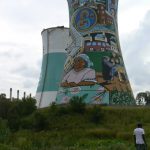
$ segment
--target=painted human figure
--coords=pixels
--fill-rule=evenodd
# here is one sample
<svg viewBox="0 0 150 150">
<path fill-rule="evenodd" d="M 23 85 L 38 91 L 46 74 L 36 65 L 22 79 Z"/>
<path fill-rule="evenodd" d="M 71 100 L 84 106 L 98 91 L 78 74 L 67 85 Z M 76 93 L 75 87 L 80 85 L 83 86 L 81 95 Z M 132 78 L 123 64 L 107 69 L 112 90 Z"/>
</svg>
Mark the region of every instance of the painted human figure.
<svg viewBox="0 0 150 150">
<path fill-rule="evenodd" d="M 103 76 L 104 80 L 109 81 L 111 80 L 111 74 L 110 73 L 114 65 L 114 64 L 110 62 L 110 57 L 106 56 L 105 55 L 102 62 L 103 68 Z"/>
<path fill-rule="evenodd" d="M 116 55 L 114 56 L 111 58 L 107 56 L 106 55 L 103 59 L 103 68 L 105 68 L 103 72 L 104 79 L 107 81 L 113 80 L 116 75 L 120 81 L 125 81 L 127 80 L 126 75 L 125 69 L 124 68 L 121 64 L 119 58 L 112 58 L 115 57 L 116 57 Z"/>
<path fill-rule="evenodd" d="M 132 92 L 126 73 L 121 53 L 118 34 L 117 12 L 118 4 L 118 0 L 67 0 L 69 8 L 70 34 L 72 38 L 72 42 L 70 44 L 66 49 L 68 54 L 68 57 L 65 63 L 64 68 L 64 73 L 63 78 L 60 84 L 60 88 L 57 97 L 58 104 L 64 101 L 69 101 L 67 100 L 75 95 L 79 96 L 87 94 L 86 102 L 90 103 L 94 102 L 105 103 L 110 103 L 115 104 L 116 102 L 111 101 L 112 96 L 115 95 L 116 88 L 121 102 L 122 97 L 121 95 L 122 93 L 130 99 L 127 103 L 128 104 L 134 103 L 134 100 L 132 96 Z M 105 38 L 101 37 L 96 37 L 95 35 L 104 33 Z M 94 64 L 92 68 L 92 64 L 89 58 L 93 60 Z M 98 87 L 102 88 L 97 92 Z M 126 92 L 129 88 L 128 93 Z M 65 99 L 62 100 L 63 96 Z M 115 54 L 113 57 L 113 52 Z"/>
<path fill-rule="evenodd" d="M 80 86 L 93 85 L 96 83 L 96 74 L 94 69 L 90 68 L 93 64 L 93 62 L 92 64 L 89 58 L 86 54 L 80 54 L 79 56 L 75 57 L 74 62 L 73 69 L 68 72 L 64 77 L 62 81 L 61 86 L 66 87 Z"/>
<path fill-rule="evenodd" d="M 89 13 L 88 11 L 85 11 L 80 14 L 80 18 L 79 25 L 77 25 L 81 28 L 79 29 L 89 28 L 90 24 Z"/>
</svg>

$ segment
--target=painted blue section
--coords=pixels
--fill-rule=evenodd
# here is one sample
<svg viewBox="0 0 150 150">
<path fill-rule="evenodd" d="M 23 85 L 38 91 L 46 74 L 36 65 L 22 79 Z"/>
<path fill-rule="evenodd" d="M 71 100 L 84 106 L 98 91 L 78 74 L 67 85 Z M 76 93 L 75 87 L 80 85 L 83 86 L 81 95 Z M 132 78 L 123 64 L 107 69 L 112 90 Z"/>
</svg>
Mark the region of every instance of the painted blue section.
<svg viewBox="0 0 150 150">
<path fill-rule="evenodd" d="M 84 8 L 80 10 L 79 10 L 76 15 L 75 18 L 74 22 L 77 29 L 83 31 L 81 30 L 85 31 L 83 30 L 88 30 L 90 28 L 95 24 L 96 24 L 97 19 L 96 17 L 96 13 L 94 12 L 95 11 L 89 8 Z"/>
<path fill-rule="evenodd" d="M 105 90 L 102 86 L 95 84 L 97 85 L 91 86 L 81 86 L 69 88 L 61 88 L 58 92 L 57 96 L 56 101 L 57 104 L 68 103 L 71 97 L 76 96 L 80 96 L 78 97 L 85 95 L 87 96 L 85 100 L 84 99 L 85 103 L 92 104 L 109 104 L 109 92 Z"/>
<path fill-rule="evenodd" d="M 64 65 L 66 58 L 66 53 L 63 53 L 59 52 L 57 53 L 50 53 L 43 56 L 42 67 L 41 71 L 40 80 L 38 85 L 37 92 L 53 91 L 57 91 L 63 74 Z"/>
</svg>

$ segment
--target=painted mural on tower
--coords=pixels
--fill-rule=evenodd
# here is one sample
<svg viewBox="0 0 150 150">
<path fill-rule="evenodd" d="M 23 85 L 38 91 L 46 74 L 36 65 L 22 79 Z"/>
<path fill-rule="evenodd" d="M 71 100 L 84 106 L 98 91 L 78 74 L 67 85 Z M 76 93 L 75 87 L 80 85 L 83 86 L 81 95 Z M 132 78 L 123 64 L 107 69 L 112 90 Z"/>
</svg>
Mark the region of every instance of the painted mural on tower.
<svg viewBox="0 0 150 150">
<path fill-rule="evenodd" d="M 132 104 L 134 100 L 133 99 L 132 91 L 130 85 L 125 68 L 123 60 L 119 43 L 118 32 L 117 16 L 118 0 L 68 0 L 69 11 L 70 19 L 70 33 L 72 38 L 72 42 L 67 49 L 68 57 L 64 67 L 64 73 L 57 96 L 56 103 L 67 103 L 72 96 L 81 96 L 87 94 L 86 103 L 105 104 Z"/>
</svg>

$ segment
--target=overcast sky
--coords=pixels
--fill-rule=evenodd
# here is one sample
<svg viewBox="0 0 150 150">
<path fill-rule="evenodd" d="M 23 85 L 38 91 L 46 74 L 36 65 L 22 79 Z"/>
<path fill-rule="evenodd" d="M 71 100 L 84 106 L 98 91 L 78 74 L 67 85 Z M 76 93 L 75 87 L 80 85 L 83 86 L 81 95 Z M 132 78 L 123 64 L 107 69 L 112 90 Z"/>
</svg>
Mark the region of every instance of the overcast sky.
<svg viewBox="0 0 150 150">
<path fill-rule="evenodd" d="M 0 93 L 6 93 L 9 98 L 9 91 L 10 87 L 13 88 L 13 96 L 16 97 L 16 92 L 19 88 L 21 96 L 24 91 L 25 91 L 29 94 L 35 95 L 38 83 L 41 66 L 42 58 L 42 44 L 41 31 L 44 29 L 57 26 L 63 26 L 69 27 L 68 16 L 67 0 L 5 0 L 0 0 Z M 149 39 L 150 31 L 150 0 L 120 0 L 119 4 L 118 21 L 119 26 L 120 42 L 125 63 L 130 82 L 135 96 L 138 91 L 150 91 L 150 37 Z"/>
</svg>

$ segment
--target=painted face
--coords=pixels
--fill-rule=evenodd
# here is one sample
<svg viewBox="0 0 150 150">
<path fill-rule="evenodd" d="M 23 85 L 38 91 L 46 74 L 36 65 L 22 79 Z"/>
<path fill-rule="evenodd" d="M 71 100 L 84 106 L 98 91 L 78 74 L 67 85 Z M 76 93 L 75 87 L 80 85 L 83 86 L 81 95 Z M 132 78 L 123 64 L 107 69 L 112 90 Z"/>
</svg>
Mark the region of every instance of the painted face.
<svg viewBox="0 0 150 150">
<path fill-rule="evenodd" d="M 112 0 L 112 4 L 115 4 L 115 0 Z"/>
<path fill-rule="evenodd" d="M 78 57 L 74 59 L 74 67 L 73 65 L 74 70 L 78 72 L 79 71 L 83 70 L 85 67 L 85 62 L 82 58 Z"/>
</svg>

